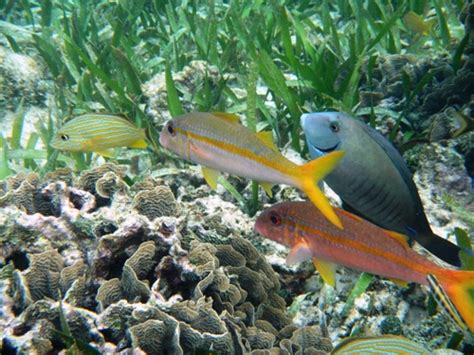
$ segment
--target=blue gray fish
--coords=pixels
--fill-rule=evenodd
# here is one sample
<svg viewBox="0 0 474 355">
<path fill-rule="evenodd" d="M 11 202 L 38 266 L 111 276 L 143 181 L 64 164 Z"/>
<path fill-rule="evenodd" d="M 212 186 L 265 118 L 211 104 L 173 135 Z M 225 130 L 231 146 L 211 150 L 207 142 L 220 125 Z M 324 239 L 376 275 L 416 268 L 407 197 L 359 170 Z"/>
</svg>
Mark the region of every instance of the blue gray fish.
<svg viewBox="0 0 474 355">
<path fill-rule="evenodd" d="M 405 234 L 412 238 L 432 253 L 441 259 L 455 266 L 460 266 L 459 247 L 445 239 L 433 233 L 424 211 L 423 206 L 410 172 L 400 154 L 385 137 L 364 123 L 354 119 L 346 114 L 337 112 L 304 113 L 301 118 L 301 124 L 305 133 L 310 156 L 316 158 L 337 150 L 344 150 L 346 154 L 342 160 L 324 180 L 341 198 L 345 209 L 366 219 L 383 228 Z"/>
</svg>

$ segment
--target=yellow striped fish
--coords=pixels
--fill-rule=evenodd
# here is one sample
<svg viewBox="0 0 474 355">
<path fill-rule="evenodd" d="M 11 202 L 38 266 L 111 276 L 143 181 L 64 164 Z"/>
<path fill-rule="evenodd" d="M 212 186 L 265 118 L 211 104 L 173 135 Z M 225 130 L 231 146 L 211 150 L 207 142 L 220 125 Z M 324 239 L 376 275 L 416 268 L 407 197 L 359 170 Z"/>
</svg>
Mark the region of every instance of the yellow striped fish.
<svg viewBox="0 0 474 355">
<path fill-rule="evenodd" d="M 124 146 L 143 149 L 147 147 L 145 130 L 137 127 L 123 117 L 114 115 L 93 113 L 94 114 L 85 114 L 74 118 L 63 125 L 58 131 L 49 144 L 55 149 L 76 152 L 94 152 L 106 156 L 112 156 L 110 149 Z"/>
<path fill-rule="evenodd" d="M 160 142 L 162 146 L 188 160 L 203 166 L 203 173 L 206 180 L 212 188 L 216 187 L 219 171 L 225 172 L 259 181 L 268 192 L 270 183 L 284 184 L 294 186 L 304 191 L 312 202 L 318 207 L 326 218 L 342 230 L 342 225 L 326 197 L 316 184 L 330 172 L 344 155 L 343 151 L 336 151 L 301 166 L 293 163 L 284 157 L 272 142 L 271 132 L 261 132 L 256 134 L 240 124 L 238 116 L 224 113 L 200 113 L 196 112 L 183 115 L 175 118 L 168 122 L 160 134 Z"/>
<path fill-rule="evenodd" d="M 382 336 L 348 338 L 344 340 L 333 350 L 332 355 L 361 354 L 391 354 L 395 355 L 400 354 L 414 354 L 425 355 L 429 354 L 427 350 L 417 343 L 401 336 L 387 335 Z"/>
</svg>

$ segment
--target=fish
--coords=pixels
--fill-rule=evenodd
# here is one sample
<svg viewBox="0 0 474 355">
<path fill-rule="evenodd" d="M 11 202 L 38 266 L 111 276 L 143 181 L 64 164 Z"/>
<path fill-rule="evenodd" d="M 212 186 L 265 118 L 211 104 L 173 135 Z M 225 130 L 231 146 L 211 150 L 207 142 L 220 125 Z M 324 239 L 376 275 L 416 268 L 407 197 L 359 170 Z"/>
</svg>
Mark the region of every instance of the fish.
<svg viewBox="0 0 474 355">
<path fill-rule="evenodd" d="M 434 233 L 430 226 L 415 184 L 403 158 L 394 146 L 376 130 L 344 113 L 338 112 L 305 113 L 301 117 L 301 124 L 305 134 L 309 153 L 313 159 L 338 150 L 344 150 L 345 154 L 344 158 L 324 180 L 342 199 L 344 208 L 385 229 L 408 235 L 437 257 L 454 266 L 460 266 L 459 247 Z"/>
<path fill-rule="evenodd" d="M 407 237 L 399 233 L 385 230 L 357 216 L 339 208 L 333 208 L 344 226 L 343 230 L 336 228 L 325 219 L 318 210 L 306 201 L 290 201 L 276 204 L 264 210 L 256 219 L 255 230 L 264 237 L 291 248 L 287 258 L 287 263 L 292 264 L 308 260 L 312 261 L 324 281 L 331 286 L 335 287 L 335 275 L 336 265 L 340 265 L 360 271 L 382 276 L 402 285 L 413 282 L 431 287 L 442 307 L 463 331 L 474 331 L 474 271 L 456 270 L 445 268 L 412 250 L 407 243 Z"/>
<path fill-rule="evenodd" d="M 54 149 L 73 152 L 94 152 L 106 156 L 113 156 L 111 149 L 124 146 L 132 148 L 145 149 L 148 145 L 146 139 L 145 129 L 139 128 L 125 118 L 115 115 L 107 114 L 91 113 L 78 116 L 65 123 L 56 133 L 50 143 Z"/>
<path fill-rule="evenodd" d="M 403 22 L 406 28 L 412 31 L 422 35 L 428 35 L 430 32 L 433 26 L 436 22 L 436 18 L 432 18 L 427 20 L 424 19 L 419 15 L 413 11 L 409 11 L 409 12 L 405 14 L 403 18 Z"/>
<path fill-rule="evenodd" d="M 402 336 L 390 335 L 384 335 L 380 336 L 354 337 L 346 338 L 333 349 L 330 355 L 371 354 L 382 354 L 405 355 L 409 354 L 418 355 L 427 355 L 429 354 L 428 350 L 419 344 Z"/>
<path fill-rule="evenodd" d="M 176 117 L 167 122 L 160 134 L 160 142 L 162 146 L 187 160 L 201 165 L 205 179 L 212 188 L 216 188 L 219 172 L 224 172 L 255 180 L 261 183 L 267 192 L 272 183 L 283 184 L 294 186 L 304 191 L 310 199 L 332 223 L 342 229 L 342 226 L 327 198 L 316 183 L 332 170 L 345 154 L 341 151 L 336 152 L 302 165 L 297 165 L 284 157 L 273 143 L 271 132 L 263 132 L 255 133 L 240 124 L 238 115 L 218 112 L 211 113 L 201 112 L 193 112 Z"/>
</svg>

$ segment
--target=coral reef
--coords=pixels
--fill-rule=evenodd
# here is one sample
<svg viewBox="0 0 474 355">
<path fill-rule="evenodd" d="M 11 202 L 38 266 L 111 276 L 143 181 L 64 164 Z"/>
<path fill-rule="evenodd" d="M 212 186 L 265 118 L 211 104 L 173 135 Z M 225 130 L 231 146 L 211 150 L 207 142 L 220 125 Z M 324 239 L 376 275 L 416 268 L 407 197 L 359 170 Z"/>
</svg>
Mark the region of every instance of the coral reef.
<svg viewBox="0 0 474 355">
<path fill-rule="evenodd" d="M 207 350 L 230 354 L 280 350 L 284 353 L 295 354 L 305 347 L 327 352 L 332 343 L 313 326 L 296 330 L 286 311 L 286 303 L 279 295 L 280 281 L 266 259 L 250 242 L 235 235 L 221 238 L 218 243 L 212 244 L 191 238 L 186 227 L 196 216 L 181 216 L 179 205 L 169 187 L 151 179 L 140 182 L 130 188 L 124 182 L 126 171 L 120 166 L 105 164 L 81 174 L 77 179 L 68 170 L 60 170 L 41 178 L 37 174 L 19 175 L 7 179 L 2 186 L 3 195 L 2 204 L 7 221 L 3 227 L 2 264 L 12 261 L 14 268 L 3 291 L 5 326 L 3 330 L 2 348 L 8 351 L 39 352 L 57 351 L 66 346 L 59 333 L 62 328 L 59 314 L 63 313 L 73 337 L 89 344 L 102 352 L 140 349 L 150 354 L 165 353 L 176 354 Z M 43 196 L 46 190 L 56 213 L 42 214 L 32 200 L 25 200 L 27 196 Z M 187 239 L 186 248 L 180 243 Z"/>
</svg>

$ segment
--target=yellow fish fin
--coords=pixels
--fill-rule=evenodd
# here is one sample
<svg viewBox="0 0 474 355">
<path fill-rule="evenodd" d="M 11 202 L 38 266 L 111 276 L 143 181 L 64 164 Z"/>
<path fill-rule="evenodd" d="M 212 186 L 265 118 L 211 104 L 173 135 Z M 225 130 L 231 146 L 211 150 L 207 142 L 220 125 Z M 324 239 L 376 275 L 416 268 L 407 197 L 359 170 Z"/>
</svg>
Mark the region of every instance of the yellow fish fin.
<svg viewBox="0 0 474 355">
<path fill-rule="evenodd" d="M 240 123 L 240 119 L 238 115 L 229 113 L 221 112 L 213 112 L 212 115 L 225 120 L 231 123 L 235 123 L 238 124 Z"/>
<path fill-rule="evenodd" d="M 265 145 L 271 149 L 278 152 L 278 149 L 274 143 L 273 138 L 272 132 L 270 131 L 263 131 L 256 133 L 257 136 L 264 144 Z"/>
<path fill-rule="evenodd" d="M 408 243 L 409 238 L 407 236 L 393 231 L 385 230 L 386 233 L 391 237 L 396 240 L 401 244 L 407 249 L 410 249 L 410 247 Z"/>
<path fill-rule="evenodd" d="M 259 182 L 260 185 L 264 190 L 269 197 L 271 197 L 273 196 L 272 189 L 272 184 L 268 182 Z"/>
<path fill-rule="evenodd" d="M 405 281 L 400 279 L 394 278 L 390 278 L 388 279 L 399 286 L 404 287 L 404 288 L 408 287 L 408 282 Z"/>
<path fill-rule="evenodd" d="M 113 158 L 115 155 L 115 153 L 113 149 L 108 149 L 104 150 L 94 151 L 95 153 L 109 158 Z"/>
<path fill-rule="evenodd" d="M 202 171 L 204 178 L 209 186 L 214 190 L 217 188 L 217 180 L 220 174 L 218 171 L 214 170 L 204 166 L 201 166 Z"/>
<path fill-rule="evenodd" d="M 313 264 L 324 281 L 324 282 L 332 287 L 335 287 L 335 282 L 336 264 L 330 262 L 315 258 L 313 258 Z"/>
<path fill-rule="evenodd" d="M 343 226 L 339 218 L 330 204 L 329 201 L 322 191 L 319 189 L 318 182 L 333 170 L 344 155 L 344 151 L 335 151 L 326 155 L 311 161 L 302 166 L 296 173 L 296 183 L 308 196 L 313 203 L 329 221 L 342 230 Z"/>
<path fill-rule="evenodd" d="M 146 149 L 148 145 L 148 144 L 145 139 L 142 138 L 138 140 L 129 145 L 128 146 L 128 147 L 133 148 L 142 149 Z"/>
<path fill-rule="evenodd" d="M 291 265 L 308 260 L 312 259 L 312 253 L 309 247 L 306 242 L 302 241 L 299 241 L 293 246 L 288 255 L 286 260 L 287 264 Z"/>
</svg>

